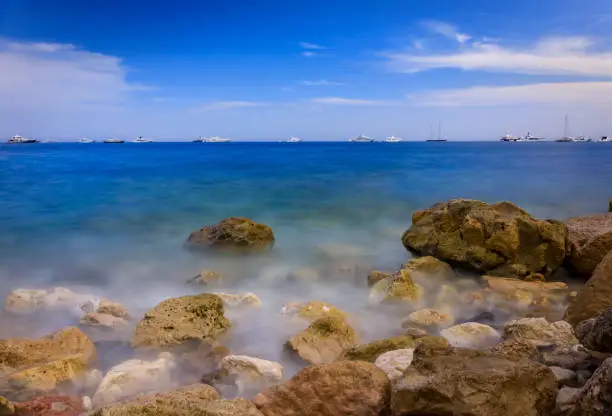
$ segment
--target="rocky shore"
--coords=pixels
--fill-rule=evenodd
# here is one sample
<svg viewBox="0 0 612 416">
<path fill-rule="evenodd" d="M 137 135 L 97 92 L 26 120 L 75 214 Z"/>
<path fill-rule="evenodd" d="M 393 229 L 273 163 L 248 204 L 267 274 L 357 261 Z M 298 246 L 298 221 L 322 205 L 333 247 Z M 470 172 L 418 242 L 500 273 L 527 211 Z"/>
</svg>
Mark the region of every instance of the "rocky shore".
<svg viewBox="0 0 612 416">
<path fill-rule="evenodd" d="M 414 213 L 411 224 L 400 240 L 406 250 L 406 261 L 394 270 L 373 270 L 357 247 L 326 247 L 322 249 L 319 269 L 296 269 L 285 274 L 286 282 L 304 287 L 338 279 L 359 287 L 367 307 L 363 312 L 396 325 L 386 338 L 370 339 L 365 317 L 316 298 L 305 301 L 287 301 L 270 322 L 282 323 L 284 361 L 280 363 L 247 353 L 248 338 L 241 347 L 227 342 L 234 331 L 248 324 L 248 319 L 268 319 L 265 300 L 253 292 L 231 293 L 216 290 L 233 277 L 215 270 L 205 269 L 196 276 L 185 276 L 185 295 L 166 298 L 142 315 L 112 300 L 63 287 L 14 289 L 6 298 L 1 318 L 35 322 L 41 316 L 67 315 L 73 324 L 38 338 L 12 338 L 0 340 L 0 415 L 71 415 L 122 416 L 126 415 L 381 416 L 582 416 L 609 415 L 612 408 L 612 212 L 560 221 L 538 219 L 508 201 L 493 204 L 457 198 Z M 184 246 L 197 255 L 248 257 L 268 255 L 280 247 L 270 227 L 244 218 L 232 217 L 192 233 Z M 100 355 L 111 346 L 130 353 L 105 365 Z M 339 252 L 359 260 L 351 263 L 333 261 Z M 283 363 L 298 367 L 298 372 L 287 371 Z M 199 294 L 186 294 L 195 287 Z"/>
</svg>

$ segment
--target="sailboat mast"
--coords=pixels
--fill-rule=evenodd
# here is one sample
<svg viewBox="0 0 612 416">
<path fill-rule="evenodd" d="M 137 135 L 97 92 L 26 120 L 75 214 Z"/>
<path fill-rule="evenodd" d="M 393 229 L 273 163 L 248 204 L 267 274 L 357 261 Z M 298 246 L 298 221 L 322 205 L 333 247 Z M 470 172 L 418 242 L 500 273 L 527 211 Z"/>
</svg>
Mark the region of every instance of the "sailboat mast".
<svg viewBox="0 0 612 416">
<path fill-rule="evenodd" d="M 429 138 L 430 140 L 433 139 L 433 127 L 434 126 L 430 125 Z"/>
<path fill-rule="evenodd" d="M 564 133 L 564 135 L 565 138 L 569 137 L 569 130 L 568 121 L 568 117 L 569 116 L 565 115 Z"/>
<path fill-rule="evenodd" d="M 442 139 L 441 138 L 441 121 L 439 121 L 438 126 L 438 140 Z"/>
</svg>

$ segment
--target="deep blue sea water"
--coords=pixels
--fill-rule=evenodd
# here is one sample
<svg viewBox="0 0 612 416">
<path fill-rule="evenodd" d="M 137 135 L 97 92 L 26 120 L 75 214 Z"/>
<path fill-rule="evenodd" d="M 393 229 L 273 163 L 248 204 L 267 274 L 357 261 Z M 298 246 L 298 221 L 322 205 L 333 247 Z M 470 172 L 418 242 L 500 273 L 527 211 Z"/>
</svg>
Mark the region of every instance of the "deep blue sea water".
<svg viewBox="0 0 612 416">
<path fill-rule="evenodd" d="M 318 266 L 326 245 L 340 245 L 371 267 L 394 270 L 409 257 L 400 243 L 401 233 L 410 226 L 411 213 L 439 201 L 457 197 L 481 199 L 489 202 L 511 200 L 538 217 L 562 218 L 605 211 L 612 194 L 612 145 L 596 143 L 447 143 L 304 143 L 298 144 L 258 143 L 198 144 L 193 143 L 0 145 L 0 296 L 13 288 L 58 285 L 83 287 L 144 310 L 163 298 L 188 293 L 184 281 L 206 267 L 238 272 L 244 279 L 229 289 L 255 292 L 275 311 L 287 300 L 320 297 L 356 311 L 368 302 L 363 288 L 322 284 L 314 288 L 278 286 L 286 273 L 297 268 Z M 181 248 L 190 231 L 230 216 L 245 216 L 272 226 L 278 240 L 273 253 L 258 260 L 196 257 Z M 256 342 L 239 343 L 246 352 L 281 342 L 271 335 Z M 262 354 L 277 358 L 277 350 Z M 261 324 L 256 331 L 266 333 Z"/>
</svg>

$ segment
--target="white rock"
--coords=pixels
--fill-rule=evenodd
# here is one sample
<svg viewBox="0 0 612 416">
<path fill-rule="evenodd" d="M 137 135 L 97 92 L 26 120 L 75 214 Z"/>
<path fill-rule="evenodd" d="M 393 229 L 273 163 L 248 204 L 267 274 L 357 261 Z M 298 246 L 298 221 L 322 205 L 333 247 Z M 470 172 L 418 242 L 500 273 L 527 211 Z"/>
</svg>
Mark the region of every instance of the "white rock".
<svg viewBox="0 0 612 416">
<path fill-rule="evenodd" d="M 93 409 L 92 401 L 90 397 L 86 396 L 83 396 L 82 399 L 83 406 L 84 410 L 89 411 Z"/>
<path fill-rule="evenodd" d="M 244 355 L 230 355 L 223 358 L 220 363 L 220 371 L 218 379 L 216 380 L 219 384 L 232 386 L 237 388 L 239 395 L 246 391 L 260 391 L 264 389 L 277 384 L 282 380 L 283 372 L 283 367 L 278 363 Z"/>
<path fill-rule="evenodd" d="M 414 350 L 413 348 L 401 349 L 387 352 L 381 355 L 376 360 L 374 364 L 386 373 L 388 377 L 392 382 L 401 377 L 403 373 L 410 365 L 413 359 Z"/>
<path fill-rule="evenodd" d="M 443 337 L 447 339 L 452 346 L 463 348 L 482 349 L 491 347 L 501 341 L 501 336 L 495 329 L 487 325 L 473 322 L 469 322 L 457 325 L 444 329 L 440 333 Z"/>
<path fill-rule="evenodd" d="M 422 327 L 439 327 L 444 328 L 453 325 L 454 321 L 452 315 L 432 308 L 427 308 L 410 313 L 402 325 L 406 327 L 414 325 Z"/>
<path fill-rule="evenodd" d="M 69 289 L 61 287 L 57 287 L 50 291 L 39 290 L 18 289 L 10 293 L 5 300 L 5 309 L 10 312 L 18 314 L 29 314 L 40 311 L 58 311 L 69 312 L 77 317 L 81 317 L 84 312 L 95 312 L 100 301 L 94 296 L 76 293 Z"/>
<path fill-rule="evenodd" d="M 216 295 L 222 299 L 226 307 L 231 308 L 235 308 L 250 307 L 257 308 L 261 307 L 261 301 L 258 296 L 253 293 L 249 292 L 242 294 L 230 294 L 224 293 L 216 292 L 211 294 Z"/>
<path fill-rule="evenodd" d="M 41 308 L 44 298 L 47 293 L 45 290 L 16 289 L 10 293 L 5 300 L 4 307 L 5 310 L 11 313 L 18 314 L 30 314 L 35 312 Z"/>
<path fill-rule="evenodd" d="M 510 322 L 504 329 L 504 339 L 515 339 L 529 342 L 537 346 L 562 345 L 575 345 L 580 343 L 575 336 L 572 326 L 567 321 L 558 321 L 550 324 L 545 318 L 523 318 Z"/>
<path fill-rule="evenodd" d="M 164 352 L 159 354 L 158 359 L 154 361 L 147 361 L 135 359 L 126 361 L 110 369 L 101 382 L 95 394 L 92 399 L 93 406 L 97 408 L 114 402 L 140 394 L 147 393 L 154 393 L 166 390 L 173 386 L 172 371 L 176 366 L 176 362 L 171 354 Z"/>
</svg>

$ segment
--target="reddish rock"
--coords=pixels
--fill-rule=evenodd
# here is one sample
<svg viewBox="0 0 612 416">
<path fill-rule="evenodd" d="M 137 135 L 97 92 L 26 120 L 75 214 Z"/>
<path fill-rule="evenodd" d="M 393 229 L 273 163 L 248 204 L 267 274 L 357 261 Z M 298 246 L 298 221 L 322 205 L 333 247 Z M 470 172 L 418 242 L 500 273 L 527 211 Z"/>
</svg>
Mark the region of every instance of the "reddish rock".
<svg viewBox="0 0 612 416">
<path fill-rule="evenodd" d="M 572 218 L 566 221 L 568 232 L 568 256 L 567 261 L 571 267 L 578 273 L 587 277 L 591 275 L 597 266 L 608 252 L 612 250 L 612 213 L 599 214 Z"/>
<path fill-rule="evenodd" d="M 27 402 L 18 403 L 14 403 L 15 411 L 15 416 L 78 416 L 84 413 L 85 409 L 81 398 L 77 397 L 63 396 L 50 396 L 48 397 L 39 397 Z"/>
</svg>

